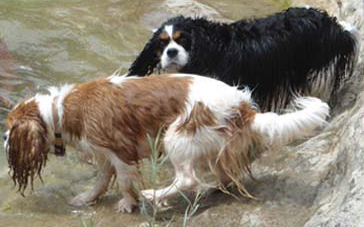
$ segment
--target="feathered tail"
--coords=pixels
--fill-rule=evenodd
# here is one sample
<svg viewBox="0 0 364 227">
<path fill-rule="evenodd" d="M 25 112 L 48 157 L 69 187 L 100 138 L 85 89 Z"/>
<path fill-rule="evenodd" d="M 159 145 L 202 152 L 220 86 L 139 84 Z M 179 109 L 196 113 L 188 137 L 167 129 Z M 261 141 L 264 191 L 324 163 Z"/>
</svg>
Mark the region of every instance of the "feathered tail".
<svg viewBox="0 0 364 227">
<path fill-rule="evenodd" d="M 324 102 L 317 98 L 309 97 L 298 97 L 293 102 L 294 106 L 292 112 L 280 115 L 271 112 L 263 113 L 258 113 L 255 118 L 252 127 L 253 131 L 257 132 L 262 136 L 264 141 L 268 146 L 277 147 L 283 146 L 294 140 L 301 139 L 312 134 L 316 128 L 323 127 L 326 123 L 326 119 L 329 115 L 329 106 Z"/>
</svg>

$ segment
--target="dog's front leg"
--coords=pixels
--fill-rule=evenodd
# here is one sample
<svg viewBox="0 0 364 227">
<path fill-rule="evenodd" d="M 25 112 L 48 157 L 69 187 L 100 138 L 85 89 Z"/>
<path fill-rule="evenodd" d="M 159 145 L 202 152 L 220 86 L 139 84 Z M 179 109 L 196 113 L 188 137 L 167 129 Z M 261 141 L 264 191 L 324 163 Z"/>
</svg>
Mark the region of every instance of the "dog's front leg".
<svg viewBox="0 0 364 227">
<path fill-rule="evenodd" d="M 74 206 L 81 206 L 90 205 L 94 203 L 97 199 L 100 196 L 106 192 L 111 178 L 114 172 L 114 169 L 109 162 L 105 161 L 101 163 L 97 162 L 98 170 L 96 181 L 94 187 L 90 190 L 79 194 L 72 199 L 69 203 Z"/>
<path fill-rule="evenodd" d="M 119 212 L 125 212 L 130 213 L 133 211 L 133 207 L 137 206 L 138 204 L 138 199 L 137 192 L 135 188 L 133 183 L 133 179 L 138 179 L 138 174 L 135 168 L 136 167 L 130 166 L 120 160 L 118 160 L 115 164 L 115 168 L 117 176 L 117 181 L 121 191 L 123 198 L 118 202 L 116 206 L 116 210 Z"/>
<path fill-rule="evenodd" d="M 123 197 L 117 204 L 116 209 L 119 212 L 121 212 L 126 213 L 124 212 L 130 213 L 133 211 L 133 207 L 137 206 L 138 205 L 137 198 L 137 194 L 131 179 L 124 179 L 122 184 L 118 183 L 121 187 L 121 189 Z"/>
</svg>

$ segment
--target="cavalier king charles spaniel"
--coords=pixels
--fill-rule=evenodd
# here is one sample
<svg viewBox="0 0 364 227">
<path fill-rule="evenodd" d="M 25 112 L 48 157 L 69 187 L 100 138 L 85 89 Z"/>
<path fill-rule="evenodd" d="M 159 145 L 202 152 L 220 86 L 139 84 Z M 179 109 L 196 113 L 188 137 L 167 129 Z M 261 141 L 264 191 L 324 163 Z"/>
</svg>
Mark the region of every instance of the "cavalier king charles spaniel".
<svg viewBox="0 0 364 227">
<path fill-rule="evenodd" d="M 245 195 L 250 196 L 242 183 L 244 173 L 250 174 L 250 163 L 264 150 L 278 149 L 291 141 L 309 136 L 318 128 L 324 126 L 329 115 L 329 106 L 319 99 L 311 97 L 298 97 L 293 101 L 291 110 L 281 115 L 271 112 L 259 113 L 248 88 L 240 90 L 215 79 L 201 76 L 184 74 L 170 74 L 145 77 L 127 77 L 113 76 L 98 79 L 85 83 L 50 88 L 48 94 L 37 94 L 32 98 L 20 103 L 9 113 L 7 123 L 8 129 L 4 137 L 11 177 L 18 187 L 19 192 L 23 194 L 28 185 L 32 185 L 36 176 L 41 176 L 41 171 L 46 165 L 48 154 L 65 155 L 65 145 L 70 145 L 83 154 L 92 155 L 97 165 L 98 171 L 95 184 L 92 189 L 76 196 L 69 202 L 77 206 L 90 204 L 107 191 L 110 180 L 113 175 L 120 186 L 123 198 L 116 204 L 119 212 L 131 212 L 138 200 L 138 192 L 134 184 L 139 177 L 138 165 L 143 158 L 150 157 L 151 153 L 148 138 L 155 138 L 162 128 L 160 155 L 167 155 L 174 168 L 175 178 L 170 186 L 157 190 L 142 190 L 141 194 L 148 199 L 163 203 L 171 196 L 178 194 L 179 190 L 193 190 L 208 185 L 219 188 L 224 187 L 229 184 L 235 184 Z M 214 176 L 213 181 L 205 185 L 201 170 Z"/>
<path fill-rule="evenodd" d="M 204 18 L 192 18 L 180 16 L 172 18 L 163 23 L 156 31 L 129 69 L 127 75 L 145 76 L 160 70 L 173 69 L 183 73 L 192 73 L 216 78 L 230 85 L 244 85 L 254 90 L 253 97 L 263 111 L 272 111 L 285 108 L 292 100 L 296 94 L 320 97 L 327 102 L 338 89 L 344 80 L 352 75 L 359 47 L 358 31 L 352 26 L 344 22 L 338 23 L 336 18 L 330 16 L 324 11 L 313 8 L 290 8 L 284 11 L 262 19 L 248 20 L 240 20 L 230 24 L 211 21 Z"/>
</svg>

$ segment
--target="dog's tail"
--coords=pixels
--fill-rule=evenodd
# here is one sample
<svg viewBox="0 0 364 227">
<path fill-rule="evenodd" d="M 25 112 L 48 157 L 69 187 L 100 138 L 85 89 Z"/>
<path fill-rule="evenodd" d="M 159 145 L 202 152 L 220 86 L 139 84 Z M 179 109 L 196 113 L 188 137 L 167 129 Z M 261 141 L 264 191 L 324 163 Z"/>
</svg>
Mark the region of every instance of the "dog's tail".
<svg viewBox="0 0 364 227">
<path fill-rule="evenodd" d="M 252 129 L 261 135 L 267 146 L 275 148 L 283 146 L 295 140 L 304 138 L 314 133 L 316 128 L 322 127 L 327 123 L 326 119 L 329 115 L 329 106 L 324 102 L 317 98 L 309 97 L 298 97 L 293 102 L 293 107 L 291 112 L 280 115 L 270 112 L 256 114 L 252 127 Z"/>
</svg>

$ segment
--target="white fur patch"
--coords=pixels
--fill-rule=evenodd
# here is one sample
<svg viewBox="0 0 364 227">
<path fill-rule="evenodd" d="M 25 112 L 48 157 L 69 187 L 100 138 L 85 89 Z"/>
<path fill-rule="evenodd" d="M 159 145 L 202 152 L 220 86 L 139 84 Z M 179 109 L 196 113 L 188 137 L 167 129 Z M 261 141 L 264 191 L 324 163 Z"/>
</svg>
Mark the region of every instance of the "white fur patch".
<svg viewBox="0 0 364 227">
<path fill-rule="evenodd" d="M 59 91 L 57 103 L 58 114 L 59 116 L 59 121 L 60 123 L 63 122 L 63 115 L 64 111 L 63 110 L 63 106 L 62 104 L 65 97 L 71 92 L 74 87 L 74 85 L 72 84 L 66 84 L 62 86 Z"/>
<path fill-rule="evenodd" d="M 191 76 L 194 78 L 194 82 L 191 87 L 188 99 L 189 105 L 186 109 L 188 109 L 187 114 L 192 110 L 194 104 L 200 101 L 202 102 L 212 110 L 216 116 L 218 120 L 225 119 L 230 116 L 232 107 L 236 107 L 240 105 L 243 101 L 249 103 L 253 105 L 251 97 L 251 91 L 247 88 L 242 90 L 238 90 L 238 88 L 230 86 L 218 80 L 212 79 L 205 77 L 195 76 Z"/>
<path fill-rule="evenodd" d="M 173 25 L 166 25 L 164 29 L 170 38 L 170 42 L 165 48 L 162 54 L 161 59 L 161 65 L 163 69 L 171 68 L 173 69 L 177 69 L 177 70 L 187 64 L 189 59 L 189 54 L 182 45 L 180 45 L 173 40 Z M 167 53 L 168 53 L 169 50 L 175 50 L 177 51 L 177 55 L 173 57 L 169 57 Z"/>
<path fill-rule="evenodd" d="M 339 24 L 344 28 L 342 29 L 346 30 L 350 32 L 354 32 L 352 31 L 356 30 L 355 26 L 345 21 L 339 21 Z"/>
<path fill-rule="evenodd" d="M 324 102 L 317 98 L 309 97 L 299 97 L 294 100 L 294 109 L 289 113 L 280 115 L 270 112 L 257 114 L 253 123 L 252 129 L 263 135 L 266 142 L 270 145 L 279 147 L 288 143 L 295 139 L 303 138 L 312 134 L 316 128 L 324 126 L 326 123 L 326 119 L 329 115 L 329 106 Z"/>
<path fill-rule="evenodd" d="M 36 101 L 38 104 L 39 110 L 42 117 L 46 124 L 53 130 L 54 130 L 54 124 L 52 110 L 52 104 L 54 97 L 55 96 L 49 95 L 43 95 L 37 94 L 35 97 Z"/>
<path fill-rule="evenodd" d="M 171 40 L 173 36 L 173 25 L 166 25 L 164 29 L 167 33 L 170 38 Z"/>
<path fill-rule="evenodd" d="M 124 82 L 130 79 L 134 79 L 143 78 L 141 77 L 131 76 L 127 77 L 126 74 L 122 76 L 117 76 L 113 75 L 108 77 L 107 79 L 112 83 L 117 85 L 121 85 Z"/>
<path fill-rule="evenodd" d="M 9 138 L 10 130 L 7 130 L 4 135 L 6 138 L 4 142 L 4 149 L 6 152 L 7 154 L 8 150 L 8 145 L 9 147 L 8 142 Z"/>
<path fill-rule="evenodd" d="M 57 87 L 49 87 L 48 90 L 50 94 L 36 94 L 35 99 L 38 104 L 41 116 L 46 123 L 46 124 L 50 126 L 53 131 L 54 129 L 54 124 L 52 110 L 53 99 L 58 95 L 57 106 L 59 118 L 59 122 L 62 122 L 63 118 L 63 106 L 62 104 L 65 97 L 71 92 L 75 85 L 71 84 L 65 84 L 59 88 Z"/>
<path fill-rule="evenodd" d="M 210 152 L 218 152 L 229 142 L 213 127 L 206 126 L 197 131 L 195 135 L 191 136 L 184 132 L 178 132 L 177 127 L 189 117 L 193 108 L 196 103 L 201 102 L 211 110 L 218 121 L 219 128 L 227 124 L 226 119 L 229 119 L 233 115 L 234 107 L 239 107 L 242 102 L 253 103 L 251 99 L 251 93 L 249 89 L 238 90 L 237 87 L 232 87 L 220 81 L 206 77 L 202 77 L 194 75 L 184 74 L 174 74 L 175 77 L 192 77 L 193 81 L 189 92 L 188 101 L 185 108 L 185 112 L 172 123 L 166 132 L 164 140 L 167 151 L 169 154 L 171 159 L 188 161 L 189 160 L 199 160 L 199 156 L 206 155 Z"/>
<path fill-rule="evenodd" d="M 35 97 L 31 98 L 25 101 L 25 104 L 27 104 L 35 99 L 33 98 Z"/>
<path fill-rule="evenodd" d="M 175 41 L 171 40 L 171 41 L 166 48 L 165 48 L 161 57 L 161 65 L 163 69 L 171 67 L 173 67 L 177 69 L 182 67 L 187 64 L 187 63 L 189 59 L 189 54 L 184 48 L 184 47 L 176 43 Z M 177 50 L 178 53 L 175 57 L 171 58 L 168 56 L 167 52 L 173 49 Z"/>
</svg>

